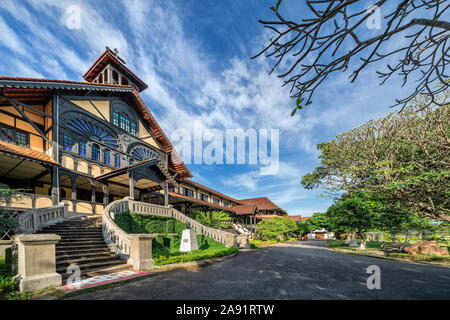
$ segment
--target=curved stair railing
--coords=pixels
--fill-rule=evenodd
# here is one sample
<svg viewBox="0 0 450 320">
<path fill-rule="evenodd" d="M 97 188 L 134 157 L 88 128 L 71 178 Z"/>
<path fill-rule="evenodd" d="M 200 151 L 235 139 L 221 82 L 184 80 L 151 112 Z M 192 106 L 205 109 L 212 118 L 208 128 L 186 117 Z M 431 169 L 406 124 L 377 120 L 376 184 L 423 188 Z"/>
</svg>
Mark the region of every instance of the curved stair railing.
<svg viewBox="0 0 450 320">
<path fill-rule="evenodd" d="M 136 201 L 126 197 L 125 199 L 114 201 L 105 208 L 103 215 L 103 235 L 106 242 L 110 248 L 124 258 L 130 257 L 130 235 L 120 228 L 114 221 L 116 214 L 124 212 L 132 212 L 140 214 L 147 214 L 174 218 L 186 224 L 188 228 L 194 229 L 199 234 L 203 234 L 215 240 L 224 244 L 228 247 L 235 246 L 248 247 L 248 235 L 236 235 L 232 233 L 212 228 L 205 226 L 191 218 L 187 216 L 170 206 L 166 207 L 143 202 Z"/>
<path fill-rule="evenodd" d="M 48 207 L 29 210 L 22 213 L 17 216 L 17 220 L 18 226 L 17 230 L 19 233 L 30 234 L 35 233 L 39 230 L 45 227 L 56 224 L 63 221 L 67 218 L 68 214 L 67 209 L 67 205 L 64 203 L 60 203 L 60 204 Z"/>
</svg>

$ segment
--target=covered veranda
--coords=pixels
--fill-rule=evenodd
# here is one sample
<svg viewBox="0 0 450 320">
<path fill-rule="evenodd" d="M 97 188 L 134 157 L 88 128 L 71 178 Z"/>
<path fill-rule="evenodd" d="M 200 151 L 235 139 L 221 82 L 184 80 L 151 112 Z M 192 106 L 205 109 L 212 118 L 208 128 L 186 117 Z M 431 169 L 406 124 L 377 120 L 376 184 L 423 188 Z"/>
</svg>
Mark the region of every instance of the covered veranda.
<svg viewBox="0 0 450 320">
<path fill-rule="evenodd" d="M 152 204 L 155 194 L 159 204 L 161 204 L 161 198 L 163 198 L 163 206 L 169 206 L 169 194 L 168 190 L 169 186 L 177 186 L 177 183 L 167 170 L 160 160 L 156 159 L 148 159 L 135 164 L 130 165 L 126 167 L 114 170 L 96 177 L 95 180 L 102 184 L 105 202 L 106 206 L 109 202 L 110 196 L 122 198 L 128 196 L 134 199 L 138 199 L 141 201 L 146 201 Z"/>
</svg>

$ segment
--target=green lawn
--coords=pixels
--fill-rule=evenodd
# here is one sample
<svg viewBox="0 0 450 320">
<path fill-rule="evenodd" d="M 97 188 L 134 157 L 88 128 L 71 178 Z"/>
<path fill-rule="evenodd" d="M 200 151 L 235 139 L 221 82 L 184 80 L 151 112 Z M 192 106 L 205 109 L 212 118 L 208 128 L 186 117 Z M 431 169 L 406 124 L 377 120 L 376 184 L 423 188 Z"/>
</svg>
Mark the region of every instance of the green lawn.
<svg viewBox="0 0 450 320">
<path fill-rule="evenodd" d="M 380 248 L 380 242 L 372 241 L 366 241 L 366 247 L 367 247 L 366 251 L 358 251 L 358 253 L 363 254 L 365 252 L 370 253 L 387 254 L 388 257 L 404 260 L 419 262 L 438 263 L 448 265 L 450 264 L 450 256 L 446 256 L 428 255 L 421 254 L 413 255 L 405 253 L 384 253 Z M 349 247 L 345 244 L 345 240 L 327 240 L 328 244 L 331 248 L 342 249 L 346 250 L 338 250 L 342 252 L 349 251 L 357 251 L 357 247 Z M 445 243 L 439 242 L 440 246 L 449 246 Z M 392 242 L 384 242 L 388 245 Z M 360 241 L 357 240 L 359 245 Z M 412 243 L 413 241 L 409 242 Z"/>
</svg>

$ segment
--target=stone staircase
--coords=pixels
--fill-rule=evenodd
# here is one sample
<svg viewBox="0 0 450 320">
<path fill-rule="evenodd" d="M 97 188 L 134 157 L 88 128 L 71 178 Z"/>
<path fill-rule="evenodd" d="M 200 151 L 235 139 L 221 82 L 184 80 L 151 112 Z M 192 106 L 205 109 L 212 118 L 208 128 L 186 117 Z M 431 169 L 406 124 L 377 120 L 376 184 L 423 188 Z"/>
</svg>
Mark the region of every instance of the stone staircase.
<svg viewBox="0 0 450 320">
<path fill-rule="evenodd" d="M 122 271 L 129 270 L 133 267 L 127 264 L 126 260 L 121 260 L 118 255 L 114 253 L 107 247 L 102 234 L 101 217 L 81 217 L 68 220 L 43 229 L 37 233 L 47 233 L 61 235 L 61 240 L 56 246 L 56 272 L 62 275 L 64 285 L 66 280 L 71 274 L 66 273 L 69 266 L 79 266 L 82 279 L 88 277 Z"/>
</svg>

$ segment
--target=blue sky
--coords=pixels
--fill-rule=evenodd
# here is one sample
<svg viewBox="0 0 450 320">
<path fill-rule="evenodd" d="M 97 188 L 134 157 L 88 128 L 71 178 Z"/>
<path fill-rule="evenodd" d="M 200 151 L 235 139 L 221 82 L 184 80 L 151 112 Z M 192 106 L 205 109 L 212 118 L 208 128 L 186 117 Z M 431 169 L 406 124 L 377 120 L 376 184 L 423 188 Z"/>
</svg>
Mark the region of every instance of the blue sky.
<svg viewBox="0 0 450 320">
<path fill-rule="evenodd" d="M 348 74 L 338 74 L 327 80 L 316 94 L 313 105 L 290 117 L 294 103 L 289 97 L 288 89 L 281 87 L 282 82 L 274 75 L 268 76 L 271 64 L 267 59 L 249 60 L 266 42 L 269 36 L 257 19 L 275 19 L 269 7 L 275 4 L 276 0 L 231 0 L 151 1 L 129 0 L 91 1 L 33 0 L 23 1 L 1 0 L 0 5 L 0 75 L 71 80 L 82 80 L 82 75 L 104 50 L 106 46 L 118 48 L 128 67 L 143 79 L 150 87 L 141 95 L 167 135 L 179 128 L 191 130 L 195 120 L 200 120 L 205 127 L 223 131 L 228 128 L 280 129 L 280 168 L 277 174 L 268 176 L 259 175 L 259 165 L 188 165 L 196 181 L 236 198 L 267 196 L 292 215 L 308 216 L 315 212 L 326 210 L 332 200 L 319 197 L 320 191 L 304 190 L 300 184 L 301 177 L 318 165 L 316 145 L 371 119 L 380 117 L 394 110 L 388 108 L 395 97 L 407 95 L 408 91 L 400 90 L 397 78 L 380 88 L 373 66 L 362 73 L 357 83 L 351 85 L 347 79 Z M 82 8 L 80 29 L 72 30 L 67 27 L 67 8 L 73 4 Z M 285 0 L 280 11 L 294 19 L 304 12 L 303 1 Z M 367 7 L 371 2 L 361 1 L 361 8 Z"/>
</svg>

